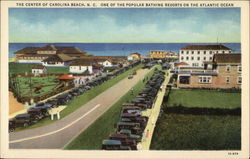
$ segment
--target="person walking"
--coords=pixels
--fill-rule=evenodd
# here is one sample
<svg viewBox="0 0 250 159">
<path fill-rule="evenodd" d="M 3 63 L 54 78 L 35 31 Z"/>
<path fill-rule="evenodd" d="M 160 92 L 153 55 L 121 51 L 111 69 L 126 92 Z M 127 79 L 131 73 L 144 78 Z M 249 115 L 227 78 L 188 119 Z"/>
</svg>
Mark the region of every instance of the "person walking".
<svg viewBox="0 0 250 159">
<path fill-rule="evenodd" d="M 131 88 L 131 95 L 134 95 L 134 90 L 135 89 Z"/>
<path fill-rule="evenodd" d="M 149 138 L 149 134 L 150 136 L 149 131 L 147 128 L 146 137 L 147 138 Z"/>
</svg>

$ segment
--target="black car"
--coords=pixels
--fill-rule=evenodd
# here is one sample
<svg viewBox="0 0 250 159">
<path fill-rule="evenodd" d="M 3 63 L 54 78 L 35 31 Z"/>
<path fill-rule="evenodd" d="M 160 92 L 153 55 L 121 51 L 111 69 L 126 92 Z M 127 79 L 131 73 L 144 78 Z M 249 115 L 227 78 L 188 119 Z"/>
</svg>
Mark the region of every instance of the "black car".
<svg viewBox="0 0 250 159">
<path fill-rule="evenodd" d="M 14 117 L 12 120 L 13 123 L 12 123 L 16 129 L 17 126 L 18 127 L 26 127 L 32 123 L 32 119 L 30 114 L 24 113 L 25 114 L 20 114 Z"/>
</svg>

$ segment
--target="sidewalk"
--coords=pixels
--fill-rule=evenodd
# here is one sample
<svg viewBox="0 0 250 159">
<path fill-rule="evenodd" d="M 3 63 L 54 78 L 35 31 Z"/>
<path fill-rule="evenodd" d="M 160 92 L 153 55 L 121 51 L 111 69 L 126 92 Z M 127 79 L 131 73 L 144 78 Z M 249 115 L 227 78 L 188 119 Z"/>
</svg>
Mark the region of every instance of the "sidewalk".
<svg viewBox="0 0 250 159">
<path fill-rule="evenodd" d="M 160 110 L 165 93 L 167 84 L 168 84 L 170 77 L 170 76 L 165 75 L 165 79 L 162 85 L 163 87 L 162 91 L 159 91 L 157 95 L 157 98 L 155 102 L 152 107 L 152 109 L 147 109 L 147 110 L 142 112 L 142 115 L 147 116 L 149 117 L 147 125 L 143 133 L 144 134 L 146 134 L 146 137 L 139 143 L 138 144 L 138 149 L 141 150 L 149 150 L 155 126 L 157 120 L 160 112 Z M 168 70 L 166 73 L 169 72 Z"/>
</svg>

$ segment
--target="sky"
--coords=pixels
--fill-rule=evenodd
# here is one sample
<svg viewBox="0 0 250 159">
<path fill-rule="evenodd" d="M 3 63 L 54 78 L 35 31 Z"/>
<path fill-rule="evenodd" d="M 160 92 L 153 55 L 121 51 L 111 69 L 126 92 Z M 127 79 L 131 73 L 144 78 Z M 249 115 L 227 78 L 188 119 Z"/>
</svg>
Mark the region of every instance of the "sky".
<svg viewBox="0 0 250 159">
<path fill-rule="evenodd" d="M 15 43 L 24 43 L 28 42 L 35 43 L 59 42 L 100 43 L 173 43 L 184 42 L 188 43 L 205 42 L 218 42 L 222 43 L 229 42 L 240 42 L 240 8 L 9 8 L 9 41 Z"/>
</svg>

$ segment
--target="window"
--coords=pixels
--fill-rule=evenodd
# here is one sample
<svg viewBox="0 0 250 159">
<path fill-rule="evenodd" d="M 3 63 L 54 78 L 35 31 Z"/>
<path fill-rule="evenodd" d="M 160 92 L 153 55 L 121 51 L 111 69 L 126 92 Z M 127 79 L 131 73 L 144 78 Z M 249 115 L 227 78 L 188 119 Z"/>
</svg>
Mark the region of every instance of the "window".
<svg viewBox="0 0 250 159">
<path fill-rule="evenodd" d="M 190 53 L 194 54 L 194 51 L 193 51 Z"/>
<path fill-rule="evenodd" d="M 242 67 L 240 66 L 237 67 L 238 73 L 241 73 L 242 69 Z"/>
<path fill-rule="evenodd" d="M 197 63 L 192 63 L 192 66 L 197 67 L 200 65 Z"/>
<path fill-rule="evenodd" d="M 191 57 L 191 60 L 194 60 L 194 57 Z"/>
<path fill-rule="evenodd" d="M 197 60 L 200 60 L 200 57 L 197 57 Z"/>
<path fill-rule="evenodd" d="M 229 50 L 229 53 L 231 53 L 231 50 Z"/>
<path fill-rule="evenodd" d="M 210 54 L 212 54 L 212 51 L 209 51 Z"/>
<path fill-rule="evenodd" d="M 202 59 L 206 60 L 206 57 L 205 57 Z"/>
<path fill-rule="evenodd" d="M 198 81 L 200 83 L 211 83 L 212 81 L 212 76 L 199 76 Z"/>
<path fill-rule="evenodd" d="M 237 79 L 237 84 L 242 84 L 242 77 L 240 75 Z"/>
<path fill-rule="evenodd" d="M 185 57 L 181 56 L 181 60 L 185 59 L 183 58 Z"/>
<path fill-rule="evenodd" d="M 181 51 L 181 54 L 185 53 L 183 52 L 185 51 Z"/>
<path fill-rule="evenodd" d="M 199 51 L 196 53 L 200 54 L 200 51 Z"/>
<path fill-rule="evenodd" d="M 223 55 L 225 52 L 226 51 L 222 51 Z"/>
<path fill-rule="evenodd" d="M 189 60 L 189 57 L 186 57 L 186 60 Z"/>
<path fill-rule="evenodd" d="M 230 65 L 227 65 L 226 68 L 226 72 L 230 72 L 231 68 Z"/>
<path fill-rule="evenodd" d="M 204 51 L 204 54 L 206 54 L 206 51 Z"/>
<path fill-rule="evenodd" d="M 226 77 L 226 83 L 229 84 L 230 82 L 230 77 Z"/>
<path fill-rule="evenodd" d="M 179 83 L 182 84 L 189 84 L 190 82 L 190 76 L 179 76 Z"/>
<path fill-rule="evenodd" d="M 209 60 L 212 61 L 212 57 L 210 57 Z"/>
<path fill-rule="evenodd" d="M 189 51 L 187 51 L 186 54 L 189 54 Z"/>
<path fill-rule="evenodd" d="M 218 51 L 215 52 L 218 53 Z"/>
<path fill-rule="evenodd" d="M 79 70 L 81 70 L 81 66 L 79 66 Z"/>
</svg>

